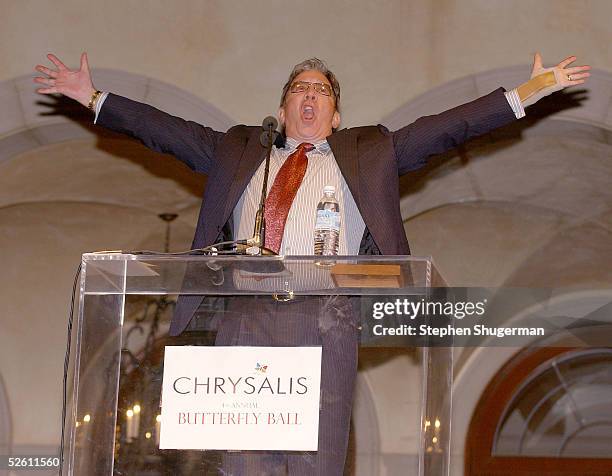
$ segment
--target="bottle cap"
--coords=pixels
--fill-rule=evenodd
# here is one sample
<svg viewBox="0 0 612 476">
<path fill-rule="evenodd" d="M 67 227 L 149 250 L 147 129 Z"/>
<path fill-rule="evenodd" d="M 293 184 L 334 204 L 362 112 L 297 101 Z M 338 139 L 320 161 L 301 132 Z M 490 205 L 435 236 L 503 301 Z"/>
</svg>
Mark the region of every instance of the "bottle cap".
<svg viewBox="0 0 612 476">
<path fill-rule="evenodd" d="M 323 192 L 325 194 L 332 194 L 336 192 L 335 186 L 331 185 L 328 185 L 324 187 Z"/>
</svg>

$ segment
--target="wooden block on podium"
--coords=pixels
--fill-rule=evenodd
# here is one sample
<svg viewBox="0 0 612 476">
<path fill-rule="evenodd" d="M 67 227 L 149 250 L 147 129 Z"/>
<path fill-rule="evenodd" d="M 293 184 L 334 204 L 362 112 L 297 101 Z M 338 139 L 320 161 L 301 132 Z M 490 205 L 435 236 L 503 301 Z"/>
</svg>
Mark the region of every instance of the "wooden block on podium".
<svg viewBox="0 0 612 476">
<path fill-rule="evenodd" d="M 331 273 L 334 282 L 337 287 L 386 288 L 399 288 L 403 286 L 403 277 L 401 271 L 400 265 L 392 264 L 358 264 L 340 263 L 333 266 Z"/>
</svg>

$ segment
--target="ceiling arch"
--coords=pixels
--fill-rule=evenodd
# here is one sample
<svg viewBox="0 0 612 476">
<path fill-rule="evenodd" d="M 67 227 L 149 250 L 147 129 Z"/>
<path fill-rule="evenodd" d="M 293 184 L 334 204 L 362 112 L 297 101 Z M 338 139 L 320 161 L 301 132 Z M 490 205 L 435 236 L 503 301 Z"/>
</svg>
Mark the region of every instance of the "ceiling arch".
<svg viewBox="0 0 612 476">
<path fill-rule="evenodd" d="M 0 163 L 15 156 L 45 145 L 77 139 L 90 138 L 95 136 L 102 130 L 92 125 L 93 117 L 89 111 L 72 100 L 59 96 L 46 96 L 35 93 L 37 86 L 32 80 L 33 75 L 26 75 L 0 82 L 0 105 L 3 111 L 0 121 Z M 103 69 L 93 69 L 92 74 L 97 88 L 123 95 L 132 99 L 145 102 L 172 114 L 191 120 L 208 125 L 214 129 L 224 131 L 234 123 L 231 118 L 210 103 L 173 85 L 148 77 L 119 70 Z"/>
<path fill-rule="evenodd" d="M 384 118 L 381 122 L 392 130 L 409 124 L 422 116 L 435 114 L 475 99 L 500 87 L 511 90 L 527 80 L 531 71 L 529 67 L 522 65 L 500 68 L 466 76 L 462 78 L 448 82 L 429 90 L 401 106 Z M 594 68 L 586 85 L 563 91 L 552 96 L 547 100 L 542 100 L 546 107 L 550 119 L 586 124 L 612 132 L 612 74 L 603 70 Z M 531 107 L 527 113 L 542 113 L 543 107 Z M 557 103 L 556 109 L 552 103 Z"/>
<path fill-rule="evenodd" d="M 611 154 L 612 136 L 612 74 L 595 68 L 586 87 L 567 90 L 548 97 L 528 109 L 526 118 L 470 142 L 458 150 L 433 158 L 427 167 L 403 177 L 400 185 L 402 217 L 407 220 L 425 211 L 444 204 L 476 200 L 523 200 L 528 193 L 538 193 L 533 188 L 551 186 L 551 180 L 559 178 L 558 161 L 564 161 L 560 171 L 569 173 L 586 158 L 585 171 L 592 171 L 597 180 L 602 181 L 611 172 L 604 158 Z M 412 122 L 419 117 L 440 112 L 474 99 L 501 86 L 509 90 L 524 81 L 529 72 L 523 65 L 498 69 L 466 77 L 449 82 L 431 90 L 400 107 L 381 121 L 392 130 Z M 591 158 L 597 154 L 598 163 Z"/>
</svg>

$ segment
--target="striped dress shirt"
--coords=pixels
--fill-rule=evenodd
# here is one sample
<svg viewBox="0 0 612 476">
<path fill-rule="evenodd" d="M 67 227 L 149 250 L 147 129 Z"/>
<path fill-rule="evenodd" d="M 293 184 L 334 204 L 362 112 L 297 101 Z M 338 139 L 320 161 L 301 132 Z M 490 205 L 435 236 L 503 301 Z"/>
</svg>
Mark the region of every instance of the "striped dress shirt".
<svg viewBox="0 0 612 476">
<path fill-rule="evenodd" d="M 333 185 L 337 191 L 335 195 L 340 207 L 341 221 L 338 254 L 343 255 L 357 255 L 365 225 L 354 199 L 336 162 L 327 141 L 323 140 L 313 143 L 315 149 L 307 153 L 308 163 L 305 175 L 289 211 L 279 254 L 286 255 L 312 255 L 314 251 L 314 232 L 317 205 L 323 194 L 323 188 L 328 185 Z M 253 234 L 254 220 L 259 204 L 265 167 L 265 160 L 253 176 L 234 209 L 234 222 L 235 238 L 240 239 L 250 238 Z M 287 158 L 300 145 L 295 139 L 287 138 L 284 149 L 273 146 L 270 163 L 270 174 L 268 180 L 268 193 L 278 172 Z"/>
</svg>

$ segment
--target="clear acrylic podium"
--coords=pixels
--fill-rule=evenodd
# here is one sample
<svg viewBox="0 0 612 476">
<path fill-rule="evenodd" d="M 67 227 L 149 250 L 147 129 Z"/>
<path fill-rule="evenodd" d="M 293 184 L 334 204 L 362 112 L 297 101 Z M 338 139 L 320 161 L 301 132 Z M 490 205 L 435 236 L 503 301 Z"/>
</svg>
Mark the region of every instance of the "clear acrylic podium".
<svg viewBox="0 0 612 476">
<path fill-rule="evenodd" d="M 152 474 L 223 474 L 223 451 L 159 450 L 160 402 L 164 347 L 168 345 L 214 345 L 218 326 L 237 308 L 246 315 L 262 302 L 284 303 L 306 299 L 315 306 L 331 299 L 349 302 L 359 330 L 365 315 L 371 314 L 371 302 L 378 296 L 418 296 L 426 299 L 434 290 L 445 286 L 429 259 L 404 256 L 377 256 L 337 257 L 332 261 L 318 262 L 311 256 L 298 257 L 192 256 L 105 254 L 83 254 L 78 314 L 73 331 L 73 365 L 69 386 L 63 474 L 73 475 Z M 414 350 L 420 375 L 414 386 L 420 393 L 420 415 L 402 414 L 402 407 L 385 407 L 384 401 L 373 403 L 383 418 L 404 421 L 403 425 L 417 426 L 418 444 L 414 467 L 405 469 L 401 474 L 448 475 L 449 469 L 452 369 L 452 348 L 423 346 Z M 190 300 L 190 296 L 205 296 L 187 330 L 177 337 L 170 337 L 168 333 L 177 298 Z M 368 337 L 362 332 L 361 347 L 403 346 L 401 339 L 389 343 Z M 357 471 L 347 469 L 346 474 L 361 474 Z M 377 431 L 354 428 L 350 431 Z"/>
</svg>

